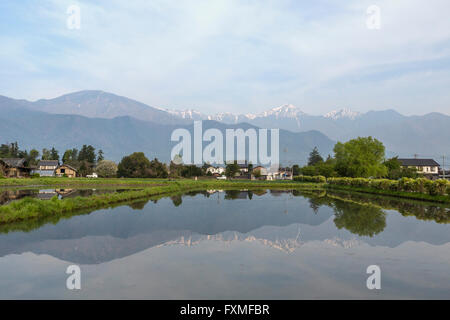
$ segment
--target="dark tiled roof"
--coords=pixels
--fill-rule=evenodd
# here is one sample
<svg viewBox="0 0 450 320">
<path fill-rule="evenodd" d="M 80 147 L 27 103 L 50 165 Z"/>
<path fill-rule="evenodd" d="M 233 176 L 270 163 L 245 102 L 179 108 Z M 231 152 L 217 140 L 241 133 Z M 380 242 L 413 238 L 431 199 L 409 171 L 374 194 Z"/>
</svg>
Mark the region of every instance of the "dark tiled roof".
<svg viewBox="0 0 450 320">
<path fill-rule="evenodd" d="M 20 167 L 24 167 L 24 165 L 25 159 L 17 158 L 4 158 L 0 159 L 2 161 L 8 166 L 11 167 L 16 167 L 14 168 Z"/>
<path fill-rule="evenodd" d="M 411 159 L 398 159 L 398 160 L 402 165 L 403 166 L 439 166 L 439 163 L 432 159 L 417 159 L 413 158 Z"/>
<path fill-rule="evenodd" d="M 56 160 L 41 160 L 38 162 L 38 166 L 58 166 L 59 162 Z"/>
</svg>

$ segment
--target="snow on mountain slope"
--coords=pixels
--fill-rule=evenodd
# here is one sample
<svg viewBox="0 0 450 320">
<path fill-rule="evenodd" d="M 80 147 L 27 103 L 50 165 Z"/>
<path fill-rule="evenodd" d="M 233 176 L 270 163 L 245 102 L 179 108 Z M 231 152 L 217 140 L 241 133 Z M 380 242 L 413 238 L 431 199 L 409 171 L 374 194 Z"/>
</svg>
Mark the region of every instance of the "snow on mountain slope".
<svg viewBox="0 0 450 320">
<path fill-rule="evenodd" d="M 354 120 L 362 115 L 358 112 L 352 111 L 351 109 L 345 108 L 344 109 L 336 110 L 330 112 L 325 114 L 324 117 L 327 118 L 335 120 L 346 118 L 349 119 Z"/>
</svg>

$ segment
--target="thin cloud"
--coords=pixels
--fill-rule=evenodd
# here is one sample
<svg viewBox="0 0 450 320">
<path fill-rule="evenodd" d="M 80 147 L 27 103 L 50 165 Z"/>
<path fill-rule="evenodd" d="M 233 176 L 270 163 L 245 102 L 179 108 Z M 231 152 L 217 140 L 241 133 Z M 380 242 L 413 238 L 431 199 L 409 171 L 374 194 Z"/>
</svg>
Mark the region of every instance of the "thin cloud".
<svg viewBox="0 0 450 320">
<path fill-rule="evenodd" d="M 422 101 L 434 101 L 433 110 L 448 113 L 449 103 L 447 89 L 450 85 L 450 20 L 446 17 L 450 6 L 446 0 L 430 0 L 426 5 L 420 0 L 375 1 L 337 1 L 325 0 L 302 4 L 297 1 L 252 1 L 220 0 L 138 1 L 126 2 L 115 0 L 101 2 L 52 0 L 19 6 L 7 1 L 3 8 L 3 15 L 14 15 L 22 18 L 4 28 L 1 39 L 3 44 L 1 80 L 4 95 L 33 99 L 55 96 L 72 90 L 99 89 L 112 92 L 142 101 L 150 105 L 179 109 L 192 107 L 207 113 L 226 111 L 243 113 L 255 112 L 286 103 L 292 103 L 311 113 L 324 113 L 337 106 L 350 106 L 360 111 L 391 107 L 407 114 L 424 112 Z M 368 30 L 366 26 L 366 8 L 374 3 L 381 8 L 381 30 Z M 77 3 L 81 9 L 81 30 L 66 29 L 67 6 Z M 423 86 L 420 76 L 425 74 L 434 87 Z M 28 31 L 21 34 L 21 41 L 16 41 L 17 28 Z M 410 99 L 418 94 L 416 90 L 421 90 L 422 99 Z M 388 94 L 379 91 L 383 87 Z M 407 82 L 411 89 L 404 88 Z"/>
</svg>

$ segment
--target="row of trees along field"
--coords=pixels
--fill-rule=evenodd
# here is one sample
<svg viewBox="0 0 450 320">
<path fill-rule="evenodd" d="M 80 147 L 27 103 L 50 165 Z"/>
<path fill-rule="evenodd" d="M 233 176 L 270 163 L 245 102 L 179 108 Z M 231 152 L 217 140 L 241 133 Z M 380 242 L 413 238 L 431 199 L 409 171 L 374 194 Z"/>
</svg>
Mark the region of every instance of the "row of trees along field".
<svg viewBox="0 0 450 320">
<path fill-rule="evenodd" d="M 307 165 L 302 167 L 295 165 L 291 168 L 294 175 L 337 177 L 370 177 L 396 179 L 404 177 L 413 178 L 417 176 L 415 170 L 402 168 L 397 158 L 385 159 L 385 147 L 380 141 L 371 137 L 360 137 L 344 143 L 338 142 L 334 147 L 334 158 L 330 154 L 325 160 L 321 155 L 317 147 L 312 150 L 309 156 Z M 177 164 L 172 161 L 168 166 L 157 159 L 150 160 L 141 152 L 136 152 L 123 158 L 118 165 L 111 161 L 105 160 L 102 149 L 97 152 L 92 145 L 84 145 L 80 150 L 75 148 L 66 150 L 61 159 L 62 163 L 67 164 L 78 170 L 79 175 L 84 176 L 91 173 L 95 170 L 101 177 L 123 177 L 146 178 L 188 177 L 210 175 L 206 170 L 209 165 L 205 164 L 201 167 L 194 165 Z M 0 145 L 0 158 L 25 158 L 27 165 L 36 165 L 39 159 L 46 160 L 60 160 L 59 152 L 55 148 L 43 149 L 41 153 L 33 148 L 30 152 L 20 150 L 17 143 L 4 144 Z M 232 177 L 240 170 L 236 162 L 226 165 L 225 176 Z M 250 163 L 249 172 L 253 171 Z"/>
</svg>

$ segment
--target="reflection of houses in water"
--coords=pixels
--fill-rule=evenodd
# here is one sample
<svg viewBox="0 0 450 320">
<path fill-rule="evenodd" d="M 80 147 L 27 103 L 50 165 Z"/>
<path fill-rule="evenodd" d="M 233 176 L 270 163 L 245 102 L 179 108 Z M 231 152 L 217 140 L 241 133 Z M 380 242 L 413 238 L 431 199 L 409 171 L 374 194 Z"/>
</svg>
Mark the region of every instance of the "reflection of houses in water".
<svg viewBox="0 0 450 320">
<path fill-rule="evenodd" d="M 211 189 L 206 191 L 208 192 L 206 193 L 212 194 L 219 193 L 223 193 L 224 191 L 225 190 L 215 189 Z"/>
<path fill-rule="evenodd" d="M 63 198 L 75 195 L 75 193 L 78 191 L 74 189 L 56 189 L 55 192 L 61 197 L 59 198 Z"/>
<path fill-rule="evenodd" d="M 261 196 L 267 193 L 267 190 L 263 189 L 259 190 L 252 190 L 253 194 L 259 196 Z"/>
<path fill-rule="evenodd" d="M 22 198 L 36 195 L 37 191 L 35 190 L 6 190 L 0 192 L 0 205 L 3 205 L 15 200 L 18 200 Z"/>
<path fill-rule="evenodd" d="M 53 189 L 42 189 L 44 190 L 39 190 L 39 192 L 36 197 L 39 199 L 44 200 L 49 200 L 55 196 L 58 196 L 58 193 Z"/>
</svg>

